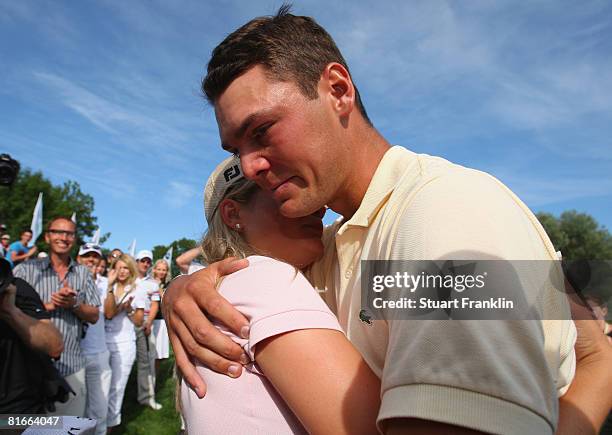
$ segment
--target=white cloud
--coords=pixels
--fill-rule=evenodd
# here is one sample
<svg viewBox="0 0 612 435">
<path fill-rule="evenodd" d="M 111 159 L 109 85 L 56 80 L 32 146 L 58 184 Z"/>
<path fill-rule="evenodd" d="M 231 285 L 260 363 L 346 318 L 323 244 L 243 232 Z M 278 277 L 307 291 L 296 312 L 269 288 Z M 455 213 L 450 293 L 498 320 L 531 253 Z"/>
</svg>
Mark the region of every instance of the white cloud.
<svg viewBox="0 0 612 435">
<path fill-rule="evenodd" d="M 191 185 L 174 180 L 169 182 L 168 189 L 164 195 L 164 200 L 167 205 L 174 208 L 180 208 L 189 203 L 192 203 L 197 200 L 197 196 L 201 193 L 196 188 Z"/>
</svg>

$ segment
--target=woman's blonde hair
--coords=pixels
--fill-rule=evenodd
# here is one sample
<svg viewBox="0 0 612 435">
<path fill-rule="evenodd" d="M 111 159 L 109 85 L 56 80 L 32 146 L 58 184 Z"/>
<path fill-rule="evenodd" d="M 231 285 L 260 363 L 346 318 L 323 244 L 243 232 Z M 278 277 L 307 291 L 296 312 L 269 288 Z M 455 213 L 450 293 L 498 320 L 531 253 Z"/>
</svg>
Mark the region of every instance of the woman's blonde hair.
<svg viewBox="0 0 612 435">
<path fill-rule="evenodd" d="M 218 208 L 218 203 L 217 208 L 213 213 L 206 232 L 201 243 L 202 255 L 206 263 L 211 264 L 229 257 L 245 258 L 256 253 L 254 249 L 250 246 L 243 237 L 241 232 L 231 229 L 224 223 Z M 225 199 L 231 199 L 241 204 L 247 204 L 259 188 L 254 182 L 246 179 L 242 179 L 231 186 L 227 191 L 219 203 Z"/>
<path fill-rule="evenodd" d="M 168 263 L 165 259 L 158 259 L 154 264 L 151 270 L 152 270 L 152 276 L 155 280 L 156 279 L 155 268 L 156 268 L 158 264 L 165 263 L 167 267 L 167 271 L 165 279 L 161 284 L 168 284 L 171 278 L 170 275 L 170 267 Z"/>
<path fill-rule="evenodd" d="M 124 286 L 132 286 L 135 282 L 138 277 L 137 266 L 133 258 L 129 255 L 124 253 L 114 259 L 110 267 L 111 270 L 115 268 L 116 264 L 120 261 L 124 262 L 127 266 L 130 274 Z"/>
</svg>

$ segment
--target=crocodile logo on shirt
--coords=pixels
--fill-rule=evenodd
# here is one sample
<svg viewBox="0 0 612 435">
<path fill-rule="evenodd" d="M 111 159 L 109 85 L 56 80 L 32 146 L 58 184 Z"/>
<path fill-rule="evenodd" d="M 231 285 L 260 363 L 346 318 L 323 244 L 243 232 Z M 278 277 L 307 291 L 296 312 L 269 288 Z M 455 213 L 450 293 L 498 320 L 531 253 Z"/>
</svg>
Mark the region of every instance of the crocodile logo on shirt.
<svg viewBox="0 0 612 435">
<path fill-rule="evenodd" d="M 359 320 L 368 325 L 372 325 L 372 317 L 368 311 L 369 310 L 363 309 L 362 309 L 359 314 Z"/>
</svg>

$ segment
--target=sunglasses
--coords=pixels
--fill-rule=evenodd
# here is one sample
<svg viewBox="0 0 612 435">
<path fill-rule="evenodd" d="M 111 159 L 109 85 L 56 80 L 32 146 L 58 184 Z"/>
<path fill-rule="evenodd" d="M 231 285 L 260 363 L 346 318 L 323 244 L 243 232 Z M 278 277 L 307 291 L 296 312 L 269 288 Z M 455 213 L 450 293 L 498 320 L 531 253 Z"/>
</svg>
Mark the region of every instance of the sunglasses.
<svg viewBox="0 0 612 435">
<path fill-rule="evenodd" d="M 60 230 L 51 229 L 47 231 L 49 232 L 47 233 L 57 236 L 65 236 L 68 238 L 75 238 L 76 234 L 74 231 L 70 231 Z"/>
<path fill-rule="evenodd" d="M 151 264 L 152 262 L 152 260 L 148 258 L 144 258 L 137 261 L 143 263 L 147 263 Z"/>
</svg>

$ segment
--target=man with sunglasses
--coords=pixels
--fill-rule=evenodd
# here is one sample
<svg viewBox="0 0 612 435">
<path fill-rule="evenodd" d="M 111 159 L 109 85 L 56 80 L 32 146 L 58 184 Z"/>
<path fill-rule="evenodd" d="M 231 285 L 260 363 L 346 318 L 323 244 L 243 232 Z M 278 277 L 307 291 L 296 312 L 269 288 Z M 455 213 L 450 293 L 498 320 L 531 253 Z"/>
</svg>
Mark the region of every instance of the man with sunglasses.
<svg viewBox="0 0 612 435">
<path fill-rule="evenodd" d="M 151 250 L 142 250 L 137 253 L 136 259 L 138 272 L 139 276 L 136 281 L 137 285 L 143 287 L 146 291 L 147 296 L 144 314 L 145 316 L 143 325 L 140 327 L 136 327 L 137 345 L 138 389 L 137 399 L 139 403 L 150 407 L 155 410 L 161 409 L 162 405 L 155 401 L 155 367 L 154 362 L 156 358 L 154 336 L 151 332 L 153 322 L 159 309 L 160 294 L 159 291 L 159 284 L 148 275 L 149 270 L 152 264 L 153 256 Z"/>
<path fill-rule="evenodd" d="M 62 335 L 64 342 L 64 350 L 59 359 L 55 362 L 55 366 L 64 377 L 75 393 L 66 403 L 56 403 L 56 415 L 84 416 L 86 402 L 85 361 L 80 348 L 82 332 L 82 322 L 93 323 L 98 322 L 100 301 L 93 278 L 86 267 L 78 264 L 69 256 L 76 237 L 76 227 L 69 217 L 56 217 L 49 222 L 45 236 L 45 240 L 49 246 L 49 257 L 25 262 L 14 268 L 14 275 L 26 281 L 38 292 L 46 310 L 50 312 L 52 321 Z"/>
</svg>

